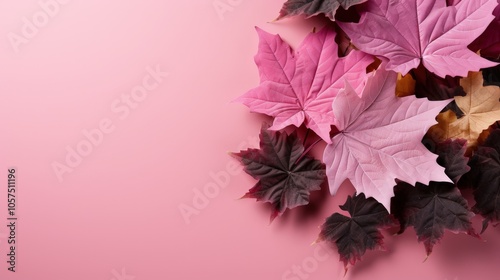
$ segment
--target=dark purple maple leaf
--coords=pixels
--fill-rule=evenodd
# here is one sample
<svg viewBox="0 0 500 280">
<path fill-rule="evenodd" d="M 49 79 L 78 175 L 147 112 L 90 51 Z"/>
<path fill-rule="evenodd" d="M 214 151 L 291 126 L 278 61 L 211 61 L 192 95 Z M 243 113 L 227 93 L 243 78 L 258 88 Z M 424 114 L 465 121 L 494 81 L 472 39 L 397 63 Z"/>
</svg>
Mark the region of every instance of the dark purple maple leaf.
<svg viewBox="0 0 500 280">
<path fill-rule="evenodd" d="M 309 203 L 309 196 L 311 191 L 319 190 L 326 177 L 324 164 L 317 160 L 304 154 L 305 150 L 295 131 L 289 135 L 285 132 L 274 131 L 270 131 L 263 127 L 260 136 L 260 149 L 250 149 L 233 154 L 245 166 L 244 171 L 254 178 L 260 180 L 253 186 L 243 198 L 255 198 L 259 201 L 272 203 L 274 210 L 271 216 L 271 221 L 286 210 Z"/>
<path fill-rule="evenodd" d="M 482 232 L 485 230 L 490 222 L 497 223 L 500 221 L 500 140 L 500 127 L 495 129 L 493 129 L 483 145 L 480 145 L 471 159 L 470 164 L 472 168 L 469 178 L 470 176 L 474 180 L 470 180 L 474 190 L 473 194 L 476 204 L 473 206 L 472 210 L 484 217 Z"/>
<path fill-rule="evenodd" d="M 400 233 L 404 232 L 407 227 L 413 226 L 416 232 L 419 242 L 423 242 L 428 256 L 430 255 L 434 245 L 440 241 L 444 234 L 445 229 L 455 232 L 463 232 L 476 237 L 478 236 L 472 226 L 471 221 L 473 214 L 468 208 L 467 202 L 455 185 L 450 183 L 436 182 L 431 182 L 429 186 L 418 183 L 415 187 L 400 181 L 394 189 L 395 195 L 392 200 L 391 207 L 391 212 L 400 222 L 401 227 Z"/>
<path fill-rule="evenodd" d="M 467 141 L 463 139 L 457 139 L 453 140 L 449 139 L 445 141 L 436 144 L 434 153 L 438 154 L 438 158 L 437 161 L 441 166 L 445 167 L 445 172 L 450 178 L 455 183 L 457 183 L 463 175 L 470 171 L 470 167 L 468 166 L 468 162 L 469 158 L 464 155 L 467 149 Z"/>
<path fill-rule="evenodd" d="M 310 17 L 315 16 L 320 14 L 324 14 L 333 21 L 335 19 L 335 15 L 338 9 L 341 7 L 346 10 L 350 7 L 367 1 L 368 0 L 288 0 L 283 6 L 280 12 L 280 17 L 279 15 L 278 20 L 286 17 L 300 15 L 305 15 L 306 17 Z"/>
<path fill-rule="evenodd" d="M 338 213 L 335 213 L 328 218 L 322 226 L 318 241 L 325 241 L 335 245 L 340 256 L 340 260 L 343 261 L 346 268 L 349 263 L 353 265 L 364 255 L 367 250 L 372 250 L 383 245 L 383 236 L 380 231 L 380 229 L 394 225 L 394 221 L 389 214 L 383 205 L 378 202 L 373 198 L 366 199 L 365 195 L 362 193 L 353 197 L 349 196 L 344 205 L 340 206 L 341 210 L 348 211 L 351 217 L 348 217 Z"/>
<path fill-rule="evenodd" d="M 459 0 L 446 0 L 447 6 L 451 6 L 455 5 L 459 2 L 461 1 Z"/>
<path fill-rule="evenodd" d="M 460 81 L 459 77 L 454 77 L 446 76 L 446 78 L 441 78 L 425 69 L 427 75 L 421 77 L 417 74 L 416 83 L 415 93 L 418 98 L 428 97 L 427 98 L 432 101 L 437 100 L 444 100 L 452 98 L 456 96 L 465 96 L 466 94 L 462 87 L 460 85 Z"/>
<path fill-rule="evenodd" d="M 469 48 L 474 51 L 480 50 L 481 56 L 494 59 L 500 59 L 500 4 L 500 0 L 498 0 L 498 6 L 492 11 L 495 18 L 489 25 L 484 32 L 469 45 Z"/>
<path fill-rule="evenodd" d="M 484 69 L 482 70 L 484 83 L 482 84 L 485 86 L 493 85 L 496 86 L 500 86 L 500 65 L 493 67 Z"/>
<path fill-rule="evenodd" d="M 465 96 L 466 94 L 464 90 L 460 85 L 460 81 L 459 77 L 453 77 L 447 76 L 442 78 L 424 68 L 421 66 L 414 70 L 412 75 L 416 82 L 415 91 L 415 96 L 418 98 L 427 98 L 432 101 L 443 100 L 454 98 L 456 96 Z M 459 118 L 463 116 L 463 113 L 454 101 L 442 110 L 445 111 L 451 109 Z"/>
</svg>

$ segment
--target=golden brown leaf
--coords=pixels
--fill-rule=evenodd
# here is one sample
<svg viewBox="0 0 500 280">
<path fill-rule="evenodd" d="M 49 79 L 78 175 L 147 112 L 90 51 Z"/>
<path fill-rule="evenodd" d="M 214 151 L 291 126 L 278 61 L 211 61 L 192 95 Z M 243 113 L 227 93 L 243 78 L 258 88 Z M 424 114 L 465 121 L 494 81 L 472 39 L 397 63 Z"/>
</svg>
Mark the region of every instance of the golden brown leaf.
<svg viewBox="0 0 500 280">
<path fill-rule="evenodd" d="M 375 57 L 374 61 L 369 65 L 368 65 L 367 69 L 367 73 L 373 72 L 374 71 L 378 69 L 382 62 L 381 60 Z M 354 45 L 354 49 L 358 49 L 355 47 Z"/>
<path fill-rule="evenodd" d="M 415 81 L 410 74 L 403 76 L 400 74 L 398 74 L 398 77 L 396 85 L 396 96 L 401 97 L 403 97 L 416 94 L 415 93 L 415 89 L 416 83 Z"/>
<path fill-rule="evenodd" d="M 477 144 L 478 139 L 481 133 L 494 123 L 500 119 L 500 87 L 494 86 L 483 86 L 483 78 L 481 72 L 470 72 L 468 77 L 462 79 L 460 84 L 464 89 L 467 94 L 466 96 L 456 96 L 455 100 L 459 108 L 463 111 L 464 115 L 462 118 L 457 118 L 456 114 L 450 110 L 440 114 L 437 116 L 438 124 L 429 129 L 429 135 L 434 139 L 438 141 L 443 141 L 447 139 L 451 139 L 462 138 L 468 140 L 468 150 L 471 151 Z"/>
</svg>

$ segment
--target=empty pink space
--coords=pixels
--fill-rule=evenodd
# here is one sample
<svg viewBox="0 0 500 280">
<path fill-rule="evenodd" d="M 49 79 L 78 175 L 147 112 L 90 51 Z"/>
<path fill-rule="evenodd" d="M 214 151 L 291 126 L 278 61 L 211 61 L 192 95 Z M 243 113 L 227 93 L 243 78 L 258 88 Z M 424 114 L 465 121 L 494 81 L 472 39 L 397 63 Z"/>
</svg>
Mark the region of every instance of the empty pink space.
<svg viewBox="0 0 500 280">
<path fill-rule="evenodd" d="M 441 280 L 498 279 L 500 257 L 500 228 L 489 227 L 482 240 L 449 233 L 426 261 L 423 244 L 418 244 L 412 229 L 397 238 L 386 232 L 385 251 L 371 252 L 344 276 L 344 269 L 335 250 L 312 244 L 319 232 L 318 226 L 355 190 L 345 182 L 335 197 L 330 197 L 326 189 L 312 196 L 319 206 L 294 210 L 269 225 L 270 208 L 250 200 L 238 200 L 256 182 L 244 173 L 228 152 L 256 146 L 263 117 L 249 113 L 245 106 L 231 101 L 258 83 L 258 74 L 253 58 L 257 50 L 258 39 L 254 26 L 279 34 L 294 47 L 313 29 L 323 27 L 320 21 L 297 18 L 274 23 L 283 0 L 118 1 L 71 0 L 0 1 L 0 130 L 0 176 L 4 176 L 0 196 L 0 280 L 161 280 L 172 279 L 305 280 L 336 279 L 371 280 L 422 279 Z M 7 175 L 10 168 L 16 168 L 17 197 L 16 214 L 16 272 L 7 271 L 10 250 L 6 190 Z"/>
</svg>

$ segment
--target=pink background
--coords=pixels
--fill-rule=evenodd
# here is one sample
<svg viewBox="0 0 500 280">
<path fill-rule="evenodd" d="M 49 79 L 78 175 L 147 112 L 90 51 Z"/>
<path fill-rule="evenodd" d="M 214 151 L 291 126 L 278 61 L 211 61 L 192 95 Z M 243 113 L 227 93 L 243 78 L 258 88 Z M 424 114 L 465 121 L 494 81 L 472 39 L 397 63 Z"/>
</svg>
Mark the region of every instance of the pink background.
<svg viewBox="0 0 500 280">
<path fill-rule="evenodd" d="M 318 234 L 318 227 L 353 190 L 347 183 L 335 198 L 315 194 L 314 199 L 324 202 L 319 206 L 293 211 L 268 226 L 269 208 L 250 200 L 238 200 L 255 182 L 241 171 L 230 175 L 227 186 L 218 190 L 187 224 L 179 210 L 180 205 L 192 205 L 195 192 L 215 181 L 211 174 L 222 174 L 235 162 L 226 152 L 253 146 L 263 118 L 251 113 L 241 104 L 229 103 L 232 99 L 258 83 L 258 75 L 253 60 L 257 45 L 256 25 L 270 32 L 279 33 L 295 47 L 312 28 L 321 25 L 313 20 L 289 20 L 278 23 L 267 23 L 276 17 L 283 0 L 213 0 L 179 1 L 69 0 L 16 51 L 8 39 L 13 33 L 21 35 L 24 16 L 31 21 L 43 10 L 37 0 L 0 1 L 0 76 L 0 126 L 1 130 L 0 173 L 4 177 L 0 193 L 0 280 L 100 280 L 227 279 L 249 280 L 262 279 L 437 279 L 497 279 L 500 259 L 500 228 L 489 228 L 484 236 L 485 242 L 466 236 L 449 233 L 426 262 L 423 244 L 417 244 L 413 229 L 396 238 L 386 232 L 386 252 L 371 252 L 343 278 L 343 268 L 333 250 L 325 260 L 325 252 L 310 244 Z M 7 272 L 6 260 L 6 192 L 7 168 L 15 166 L 18 172 L 18 273 Z M 114 127 L 70 173 L 64 173 L 60 182 L 52 166 L 55 161 L 64 164 L 68 146 L 73 149 L 86 139 L 81 130 L 94 130 L 107 118 Z M 157 67 L 170 74 L 125 116 L 112 110 L 112 104 L 123 106 L 121 94 L 127 95 L 148 76 L 147 67 Z M 213 6 L 215 2 L 228 3 L 232 9 L 219 16 Z M 304 273 L 293 276 L 293 266 L 299 266 Z"/>
</svg>

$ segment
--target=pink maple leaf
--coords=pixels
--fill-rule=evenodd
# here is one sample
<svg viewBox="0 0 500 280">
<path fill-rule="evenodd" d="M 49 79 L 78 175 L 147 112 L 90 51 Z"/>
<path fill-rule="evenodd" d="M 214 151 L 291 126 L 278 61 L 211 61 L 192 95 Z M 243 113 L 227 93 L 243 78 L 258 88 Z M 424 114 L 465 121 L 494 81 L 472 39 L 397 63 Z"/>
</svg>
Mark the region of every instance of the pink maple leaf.
<svg viewBox="0 0 500 280">
<path fill-rule="evenodd" d="M 345 31 L 357 47 L 363 51 L 377 56 L 387 61 L 386 68 L 406 75 L 411 69 L 415 68 L 422 62 L 427 69 L 443 78 L 447 75 L 454 76 L 467 76 L 468 71 L 477 71 L 481 68 L 491 67 L 497 64 L 480 57 L 466 47 L 483 32 L 494 18 L 492 12 L 497 4 L 497 0 L 463 0 L 453 6 L 447 6 L 446 0 L 372 0 L 367 2 L 366 11 L 362 15 L 359 23 L 346 23 L 338 22 L 339 26 Z"/>
<path fill-rule="evenodd" d="M 259 69 L 261 82 L 259 86 L 247 92 L 236 100 L 246 105 L 254 112 L 265 114 L 274 117 L 274 122 L 269 130 L 279 130 L 291 125 L 298 127 L 304 123 L 309 128 L 328 143 L 331 141 L 330 132 L 334 119 L 331 104 L 346 80 L 356 89 L 361 90 L 366 80 L 366 68 L 374 60 L 371 56 L 359 51 L 352 51 L 347 57 L 338 58 L 338 47 L 335 41 L 336 32 L 329 28 L 324 28 L 319 32 L 309 34 L 294 55 L 290 46 L 277 35 L 273 35 L 257 28 L 260 39 L 259 48 L 255 61 Z"/>
<path fill-rule="evenodd" d="M 335 124 L 339 131 L 332 139 L 332 143 L 327 146 L 324 152 L 324 159 L 331 193 L 335 194 L 342 183 L 347 179 L 351 181 L 357 191 L 375 199 L 385 206 L 388 211 L 396 179 L 415 185 L 418 182 L 428 185 L 430 180 L 435 181 L 452 182 L 445 173 L 445 169 L 437 164 L 436 160 L 438 156 L 432 153 L 421 143 L 422 139 L 429 127 L 436 123 L 435 118 L 439 113 L 451 100 L 439 101 L 430 101 L 425 98 L 418 99 L 413 96 L 399 98 L 395 96 L 395 89 L 397 76 L 395 72 L 379 69 L 368 80 L 361 98 L 347 82 L 345 90 L 341 91 L 333 102 L 333 109 L 336 119 Z"/>
</svg>

